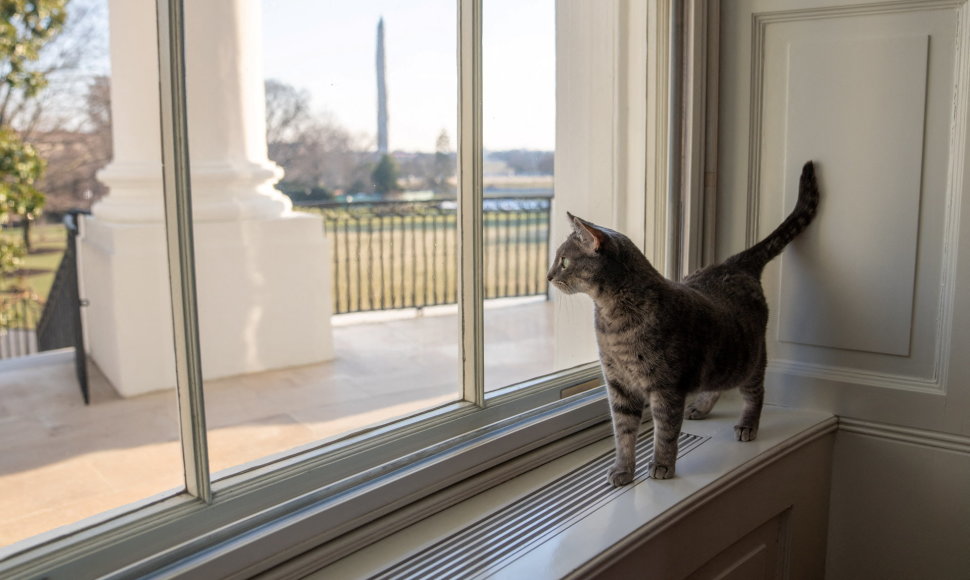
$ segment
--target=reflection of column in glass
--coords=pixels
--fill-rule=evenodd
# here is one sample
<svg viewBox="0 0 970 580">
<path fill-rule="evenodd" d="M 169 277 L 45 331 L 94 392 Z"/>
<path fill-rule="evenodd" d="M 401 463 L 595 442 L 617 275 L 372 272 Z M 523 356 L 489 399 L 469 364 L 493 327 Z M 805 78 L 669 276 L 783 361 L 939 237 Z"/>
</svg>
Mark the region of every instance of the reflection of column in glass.
<svg viewBox="0 0 970 580">
<path fill-rule="evenodd" d="M 186 3 L 186 92 L 188 104 L 197 287 L 204 377 L 213 378 L 320 361 L 332 356 L 330 329 L 330 286 L 326 269 L 328 249 L 319 217 L 293 212 L 290 200 L 273 187 L 283 172 L 267 159 L 259 0 L 210 0 Z M 156 11 L 154 0 L 110 0 L 114 161 L 98 175 L 111 191 L 84 222 L 81 252 L 83 297 L 89 301 L 84 324 L 92 357 L 118 392 L 128 396 L 175 385 L 161 178 Z"/>
<path fill-rule="evenodd" d="M 377 33 L 376 70 L 377 78 L 378 106 L 378 152 L 385 155 L 388 151 L 388 120 L 385 53 L 384 30 L 384 22 L 382 17 L 378 22 Z"/>
</svg>

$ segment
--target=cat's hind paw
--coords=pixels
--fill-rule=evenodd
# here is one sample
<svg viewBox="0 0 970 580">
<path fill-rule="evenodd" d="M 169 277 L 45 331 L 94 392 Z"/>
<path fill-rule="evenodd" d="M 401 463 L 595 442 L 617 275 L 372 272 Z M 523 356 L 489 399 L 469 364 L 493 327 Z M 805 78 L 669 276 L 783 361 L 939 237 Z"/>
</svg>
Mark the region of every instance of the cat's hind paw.
<svg viewBox="0 0 970 580">
<path fill-rule="evenodd" d="M 689 420 L 700 420 L 705 418 L 710 414 L 710 409 L 702 409 L 691 404 L 686 407 L 685 418 Z"/>
<path fill-rule="evenodd" d="M 667 479 L 674 476 L 674 465 L 661 465 L 651 461 L 648 466 L 648 473 L 650 478 L 657 479 Z"/>
<path fill-rule="evenodd" d="M 634 476 L 633 470 L 628 468 L 614 465 L 608 472 L 608 480 L 612 487 L 620 487 L 632 483 Z"/>
<path fill-rule="evenodd" d="M 758 428 L 756 427 L 740 425 L 736 425 L 734 428 L 737 441 L 746 442 L 754 441 L 757 436 Z"/>
</svg>

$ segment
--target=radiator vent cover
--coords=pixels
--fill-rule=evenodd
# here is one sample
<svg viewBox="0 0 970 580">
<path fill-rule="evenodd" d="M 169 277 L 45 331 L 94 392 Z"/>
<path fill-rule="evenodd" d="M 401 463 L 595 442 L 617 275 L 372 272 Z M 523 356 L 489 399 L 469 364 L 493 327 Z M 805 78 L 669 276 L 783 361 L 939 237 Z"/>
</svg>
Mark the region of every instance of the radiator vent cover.
<svg viewBox="0 0 970 580">
<path fill-rule="evenodd" d="M 472 578 L 483 577 L 505 566 L 526 551 L 566 528 L 647 478 L 645 470 L 653 455 L 652 429 L 640 434 L 637 446 L 637 476 L 631 485 L 620 488 L 610 488 L 605 474 L 612 464 L 614 454 L 612 450 L 596 458 L 529 494 L 455 533 L 391 566 L 373 577 L 377 579 L 420 578 Z M 678 458 L 704 443 L 707 438 L 682 432 L 679 438 Z"/>
</svg>

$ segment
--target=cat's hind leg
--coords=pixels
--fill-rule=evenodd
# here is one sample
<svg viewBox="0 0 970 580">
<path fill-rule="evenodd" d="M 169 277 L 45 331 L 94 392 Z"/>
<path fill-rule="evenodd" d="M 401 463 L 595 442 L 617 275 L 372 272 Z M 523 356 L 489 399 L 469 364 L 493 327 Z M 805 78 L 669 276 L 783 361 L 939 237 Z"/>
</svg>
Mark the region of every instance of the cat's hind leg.
<svg viewBox="0 0 970 580">
<path fill-rule="evenodd" d="M 668 392 L 657 390 L 651 390 L 649 397 L 650 406 L 654 424 L 654 456 L 649 465 L 648 473 L 651 477 L 657 479 L 666 479 L 674 476 L 678 447 L 678 442 L 685 411 L 685 395 L 675 392 Z"/>
<path fill-rule="evenodd" d="M 692 420 L 698 420 L 706 418 L 709 414 L 720 396 L 720 391 L 701 391 L 691 403 L 686 406 L 685 418 Z"/>
<path fill-rule="evenodd" d="M 735 427 L 735 434 L 738 441 L 746 442 L 755 440 L 758 432 L 761 410 L 763 405 L 764 395 L 764 383 L 759 381 L 757 384 L 752 384 L 741 387 L 740 391 L 744 400 L 744 406 L 740 421 Z"/>
<path fill-rule="evenodd" d="M 631 391 L 616 381 L 610 380 L 608 384 L 608 394 L 611 410 L 616 451 L 615 462 L 608 472 L 608 479 L 613 488 L 629 484 L 633 480 L 636 460 L 635 453 L 636 440 L 641 424 L 645 402 L 641 396 Z"/>
<path fill-rule="evenodd" d="M 766 361 L 765 348 L 762 343 L 760 360 L 754 377 L 747 383 L 743 385 L 739 389 L 744 401 L 744 405 L 739 423 L 735 427 L 736 440 L 744 442 L 753 441 L 757 437 L 760 419 L 764 398 L 764 380 Z"/>
</svg>

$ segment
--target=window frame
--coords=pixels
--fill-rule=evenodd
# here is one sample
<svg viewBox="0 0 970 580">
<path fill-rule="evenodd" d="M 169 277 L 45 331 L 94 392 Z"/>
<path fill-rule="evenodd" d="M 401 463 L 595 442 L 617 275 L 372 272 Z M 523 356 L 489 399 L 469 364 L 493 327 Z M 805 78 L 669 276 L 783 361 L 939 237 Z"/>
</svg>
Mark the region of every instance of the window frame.
<svg viewBox="0 0 970 580">
<path fill-rule="evenodd" d="M 460 206 L 478 208 L 460 213 L 461 250 L 459 304 L 462 329 L 463 399 L 380 427 L 302 446 L 212 480 L 208 467 L 195 292 L 185 93 L 182 0 L 157 0 L 166 212 L 178 377 L 178 396 L 186 485 L 184 494 L 155 496 L 20 543 L 0 565 L 3 574 L 70 577 L 80 570 L 93 575 L 130 576 L 155 572 L 224 575 L 262 570 L 329 542 L 325 557 L 333 558 L 361 541 L 350 533 L 379 518 L 398 518 L 385 531 L 448 506 L 485 488 L 610 434 L 609 411 L 603 386 L 564 398 L 564 393 L 579 385 L 603 380 L 596 361 L 486 393 L 484 387 L 484 359 L 482 259 L 482 0 L 458 0 L 459 134 Z M 588 107 L 609 120 L 612 133 L 611 196 L 626 201 L 616 218 L 656 261 L 663 262 L 663 250 L 672 243 L 668 227 L 670 174 L 656 159 L 666 159 L 673 127 L 669 97 L 657 98 L 671 86 L 667 59 L 673 19 L 674 0 L 612 0 L 608 3 L 557 4 L 557 55 L 560 47 L 559 26 L 565 9 L 581 22 L 583 15 L 607 10 L 612 29 L 613 84 Z"/>
</svg>

